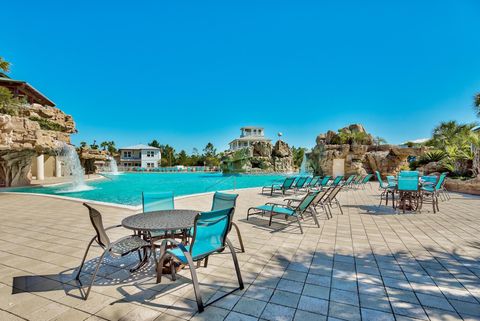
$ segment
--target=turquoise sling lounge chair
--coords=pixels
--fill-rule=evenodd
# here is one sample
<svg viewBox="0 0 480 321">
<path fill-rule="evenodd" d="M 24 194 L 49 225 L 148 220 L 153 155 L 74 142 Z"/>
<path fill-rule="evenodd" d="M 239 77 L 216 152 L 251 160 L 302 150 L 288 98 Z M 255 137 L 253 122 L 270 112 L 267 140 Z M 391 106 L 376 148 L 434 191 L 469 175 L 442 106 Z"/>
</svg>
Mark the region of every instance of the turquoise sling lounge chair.
<svg viewBox="0 0 480 321">
<path fill-rule="evenodd" d="M 303 177 L 298 177 L 298 178 L 295 182 L 293 186 L 294 192 L 296 192 L 302 189 L 307 184 L 309 177 L 307 176 Z"/>
<path fill-rule="evenodd" d="M 352 183 L 356 176 L 357 175 L 350 175 L 344 182 L 342 185 L 346 188 L 350 188 Z"/>
<path fill-rule="evenodd" d="M 323 177 L 320 183 L 320 187 L 322 188 L 327 187 L 329 182 L 331 178 L 332 177 L 328 175 L 328 176 Z"/>
<path fill-rule="evenodd" d="M 340 184 L 343 179 L 344 176 L 340 175 L 338 176 L 336 176 L 332 183 L 331 182 L 330 186 L 334 187 Z"/>
<path fill-rule="evenodd" d="M 273 215 L 283 215 L 286 219 L 289 217 L 295 218 L 299 226 L 301 232 L 303 235 L 303 230 L 300 222 L 300 218 L 303 218 L 303 214 L 308 210 L 310 211 L 315 222 L 319 228 L 319 224 L 316 215 L 315 210 L 311 208 L 312 203 L 316 196 L 318 195 L 319 191 L 312 191 L 307 193 L 303 199 L 296 206 L 292 207 L 286 204 L 268 203 L 267 204 L 249 208 L 247 212 L 247 221 L 250 215 L 263 214 L 270 213 L 269 226 L 271 226 Z"/>
<path fill-rule="evenodd" d="M 236 253 L 231 242 L 228 240 L 227 235 L 230 227 L 234 209 L 229 208 L 220 210 L 201 213 L 196 216 L 195 220 L 192 240 L 190 245 L 185 245 L 173 239 L 167 239 L 162 242 L 160 251 L 161 255 L 157 265 L 157 283 L 161 282 L 163 266 L 164 260 L 169 260 L 171 269 L 172 279 L 175 280 L 175 266 L 172 261 L 177 261 L 189 267 L 198 309 L 199 312 L 203 312 L 206 305 L 203 304 L 199 283 L 194 263 L 203 260 L 207 261 L 209 256 L 219 252 L 223 252 L 227 246 L 231 253 L 235 269 L 239 287 L 219 298 L 209 303 L 209 305 L 237 290 L 242 290 L 244 286 Z M 168 244 L 176 246 L 167 250 Z"/>
<path fill-rule="evenodd" d="M 366 184 L 370 182 L 370 181 L 373 176 L 373 174 L 369 174 L 367 175 L 362 179 L 361 184 L 360 186 L 364 189 L 366 188 Z"/>
<path fill-rule="evenodd" d="M 284 195 L 287 190 L 292 189 L 292 185 L 294 184 L 296 177 L 288 177 L 284 179 L 283 183 L 275 183 L 269 186 L 266 186 L 262 187 L 262 195 L 266 189 L 267 190 L 271 191 L 270 192 L 271 197 L 275 191 L 279 191 L 283 193 Z"/>
</svg>

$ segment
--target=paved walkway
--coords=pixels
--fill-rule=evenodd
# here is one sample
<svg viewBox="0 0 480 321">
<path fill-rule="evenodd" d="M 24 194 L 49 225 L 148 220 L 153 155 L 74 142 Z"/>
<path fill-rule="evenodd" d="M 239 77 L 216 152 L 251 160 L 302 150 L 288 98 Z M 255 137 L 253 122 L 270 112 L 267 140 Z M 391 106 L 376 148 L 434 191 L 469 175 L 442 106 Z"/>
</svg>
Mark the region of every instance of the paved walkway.
<svg viewBox="0 0 480 321">
<path fill-rule="evenodd" d="M 87 301 L 78 298 L 80 293 L 72 275 L 93 232 L 86 210 L 81 203 L 38 196 L 0 194 L 0 320 L 188 320 L 347 320 L 480 320 L 480 198 L 457 194 L 449 201 L 440 204 L 440 213 L 403 214 L 398 216 L 385 206 L 377 208 L 377 189 L 341 192 L 340 200 L 344 207 L 344 216 L 335 211 L 333 219 L 328 220 L 321 213 L 319 229 L 309 217 L 304 223 L 305 234 L 300 234 L 297 224 L 286 225 L 279 217 L 270 228 L 265 217 L 255 217 L 246 222 L 245 217 L 248 206 L 266 202 L 272 198 L 260 195 L 258 190 L 241 190 L 235 217 L 242 231 L 247 253 L 238 254 L 246 287 L 206 308 L 204 314 L 197 313 L 188 269 L 182 271 L 176 283 L 165 277 L 161 284 L 156 284 L 151 265 L 132 275 L 127 269 L 135 263 L 136 255 L 118 259 L 108 259 Z M 231 255 L 227 251 L 210 258 L 208 267 L 197 269 L 205 302 L 210 301 L 236 286 Z M 124 209 L 96 206 L 104 214 L 105 226 L 116 224 L 134 212 Z M 212 195 L 184 198 L 176 203 L 177 208 L 209 209 Z M 81 280 L 87 281 L 99 252 L 96 248 Z M 112 239 L 125 235 L 126 231 L 119 229 L 110 233 Z M 233 234 L 231 239 L 238 244 Z"/>
</svg>

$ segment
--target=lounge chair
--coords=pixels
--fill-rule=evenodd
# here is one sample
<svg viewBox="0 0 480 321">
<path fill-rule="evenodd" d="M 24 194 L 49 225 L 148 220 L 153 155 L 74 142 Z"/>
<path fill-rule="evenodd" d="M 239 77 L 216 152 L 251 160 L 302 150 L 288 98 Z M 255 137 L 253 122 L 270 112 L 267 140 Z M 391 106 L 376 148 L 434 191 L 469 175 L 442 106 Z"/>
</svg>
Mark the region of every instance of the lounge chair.
<svg viewBox="0 0 480 321">
<path fill-rule="evenodd" d="M 336 176 L 332 183 L 331 182 L 330 186 L 334 187 L 340 184 L 344 177 L 343 175 L 338 175 L 340 176 Z"/>
<path fill-rule="evenodd" d="M 222 252 L 228 247 L 231 253 L 239 286 L 238 288 L 213 301 L 208 304 L 209 305 L 237 290 L 242 290 L 244 286 L 236 254 L 232 244 L 227 237 L 233 214 L 234 208 L 230 208 L 214 211 L 201 213 L 196 216 L 194 226 L 193 236 L 190 245 L 185 245 L 173 239 L 167 239 L 162 242 L 161 247 L 161 255 L 157 267 L 157 283 L 161 282 L 163 266 L 164 261 L 169 259 L 171 269 L 172 279 L 175 280 L 175 266 L 172 261 L 176 261 L 189 266 L 198 309 L 199 312 L 203 312 L 206 305 L 203 304 L 199 283 L 194 263 L 204 260 L 206 265 L 209 256 L 215 253 Z M 167 250 L 167 245 L 173 245 L 176 246 Z"/>
<path fill-rule="evenodd" d="M 342 190 L 343 186 L 342 185 L 338 185 L 334 187 L 332 187 L 331 192 L 326 195 L 324 202 L 325 203 L 330 215 L 330 218 L 332 218 L 332 210 L 335 206 L 339 208 L 342 215 L 343 215 L 343 210 L 340 203 L 337 198 L 338 193 Z"/>
<path fill-rule="evenodd" d="M 298 178 L 292 186 L 295 194 L 297 192 L 304 188 L 308 181 L 309 177 L 307 176 L 303 177 L 298 177 Z"/>
<path fill-rule="evenodd" d="M 234 208 L 235 211 L 236 201 L 238 197 L 238 194 L 230 194 L 218 192 L 215 192 L 213 198 L 212 206 L 210 211 L 214 211 L 223 209 Z M 244 246 L 240 230 L 237 224 L 233 222 L 233 212 L 232 217 L 231 225 L 235 228 L 240 245 L 242 254 L 245 251 Z"/>
<path fill-rule="evenodd" d="M 308 184 L 308 188 L 314 188 L 319 184 L 321 177 L 319 176 L 314 176 L 310 181 Z"/>
<path fill-rule="evenodd" d="M 320 206 L 325 213 L 328 220 L 329 219 L 330 219 L 329 213 L 327 208 L 328 204 L 326 202 L 327 197 L 333 188 L 326 188 L 324 189 L 319 191 L 319 192 L 310 205 L 312 209 L 314 209 L 316 214 L 318 214 L 317 210 L 316 209 Z M 303 200 L 303 196 L 302 198 L 287 198 L 283 200 L 288 203 L 286 204 L 291 207 L 295 205 Z"/>
<path fill-rule="evenodd" d="M 303 214 L 308 210 L 311 211 L 312 216 L 317 226 L 319 226 L 315 211 L 311 209 L 311 205 L 316 196 L 318 195 L 319 191 L 312 191 L 307 193 L 303 199 L 295 206 L 289 206 L 286 204 L 271 203 L 267 203 L 263 205 L 258 206 L 249 208 L 247 212 L 247 221 L 250 215 L 263 214 L 270 213 L 269 226 L 271 226 L 273 215 L 282 215 L 286 218 L 291 217 L 295 218 L 299 226 L 301 232 L 303 235 L 303 230 L 300 222 L 300 218 L 303 218 Z"/>
<path fill-rule="evenodd" d="M 150 244 L 139 236 L 137 235 L 132 235 L 121 238 L 114 242 L 110 241 L 106 231 L 115 228 L 121 227 L 123 225 L 117 225 L 106 228 L 104 228 L 102 217 L 99 211 L 91 207 L 90 205 L 83 203 L 84 206 L 88 208 L 90 220 L 96 233 L 96 234 L 89 242 L 76 276 L 75 279 L 80 281 L 80 275 L 86 259 L 89 249 L 94 241 L 104 250 L 98 261 L 91 279 L 91 282 L 83 298 L 87 301 L 91 288 L 93 285 L 100 266 L 107 253 L 114 257 L 121 257 L 134 252 L 138 252 L 140 257 L 140 250 L 145 249 L 145 250 L 150 249 Z"/>
<path fill-rule="evenodd" d="M 351 185 L 354 180 L 356 177 L 356 175 L 351 175 L 341 184 L 346 188 L 351 188 Z"/>
<path fill-rule="evenodd" d="M 294 183 L 296 178 L 294 177 L 288 177 L 284 179 L 283 183 L 275 183 L 269 186 L 266 186 L 262 187 L 262 189 L 261 193 L 263 194 L 265 190 L 270 190 L 270 195 L 272 196 L 275 191 L 281 191 L 284 196 L 286 191 L 292 188 L 293 183 Z"/>
<path fill-rule="evenodd" d="M 373 174 L 369 174 L 365 176 L 362 180 L 360 184 L 360 186 L 364 189 L 366 188 L 366 184 L 370 182 L 370 181 L 373 176 Z"/>
<path fill-rule="evenodd" d="M 328 184 L 331 178 L 332 177 L 328 175 L 328 176 L 323 177 L 320 183 L 320 188 L 323 188 L 328 187 L 329 184 Z"/>
</svg>

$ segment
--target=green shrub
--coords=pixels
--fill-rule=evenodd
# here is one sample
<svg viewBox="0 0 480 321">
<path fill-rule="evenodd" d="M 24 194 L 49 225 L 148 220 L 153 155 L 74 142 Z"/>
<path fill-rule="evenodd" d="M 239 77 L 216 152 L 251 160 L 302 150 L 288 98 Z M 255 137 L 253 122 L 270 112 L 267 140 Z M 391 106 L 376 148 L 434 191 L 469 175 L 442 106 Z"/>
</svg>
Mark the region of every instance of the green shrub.
<svg viewBox="0 0 480 321">
<path fill-rule="evenodd" d="M 59 124 L 46 119 L 32 116 L 29 119 L 38 123 L 39 123 L 41 129 L 46 130 L 58 131 L 63 132 L 67 130 L 66 127 L 63 126 Z"/>
<path fill-rule="evenodd" d="M 427 152 L 418 158 L 417 165 L 424 165 L 433 162 L 439 162 L 447 158 L 448 154 L 446 152 L 439 150 L 435 150 L 437 151 L 431 151 Z"/>
</svg>

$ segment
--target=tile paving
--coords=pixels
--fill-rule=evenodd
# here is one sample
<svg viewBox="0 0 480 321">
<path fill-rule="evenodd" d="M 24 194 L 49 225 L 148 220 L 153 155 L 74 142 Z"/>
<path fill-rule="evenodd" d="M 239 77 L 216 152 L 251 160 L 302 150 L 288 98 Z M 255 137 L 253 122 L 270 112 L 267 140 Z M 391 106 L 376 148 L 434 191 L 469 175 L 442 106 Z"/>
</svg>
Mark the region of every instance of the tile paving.
<svg viewBox="0 0 480 321">
<path fill-rule="evenodd" d="M 78 202 L 40 196 L 0 194 L 0 320 L 247 320 L 348 320 L 376 321 L 405 320 L 480 320 L 480 197 L 453 194 L 450 201 L 440 203 L 440 213 L 434 214 L 426 209 L 421 213 L 396 214 L 390 207 L 378 206 L 378 192 L 375 187 L 361 190 L 341 192 L 340 199 L 345 213 L 341 216 L 336 209 L 333 219 L 327 220 L 323 214 L 319 213 L 320 229 L 307 217 L 303 223 L 305 234 L 300 234 L 296 223 L 288 224 L 277 217 L 270 228 L 266 217 L 255 216 L 246 221 L 245 216 L 247 207 L 282 198 L 261 195 L 257 189 L 241 190 L 235 217 L 244 238 L 246 253 L 238 253 L 245 289 L 234 293 L 208 306 L 203 314 L 197 314 L 188 268 L 180 272 L 176 282 L 164 277 L 161 284 L 156 284 L 152 264 L 131 275 L 127 270 L 137 262 L 134 255 L 119 259 L 108 258 L 102 267 L 89 299 L 83 301 L 74 274 L 93 231 L 85 208 Z M 231 258 L 227 252 L 210 257 L 208 268 L 197 268 L 204 301 L 210 303 L 236 286 Z M 125 217 L 135 212 L 127 209 L 104 206 L 96 206 L 103 214 L 106 226 L 117 224 Z M 176 200 L 177 207 L 206 210 L 210 207 L 211 195 L 200 195 Z M 95 247 L 81 279 L 87 283 L 100 251 Z M 117 229 L 108 234 L 114 239 L 126 235 L 129 231 Z M 231 235 L 233 242 L 238 245 L 235 235 Z"/>
</svg>

